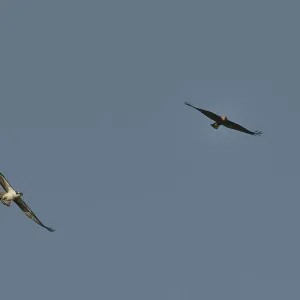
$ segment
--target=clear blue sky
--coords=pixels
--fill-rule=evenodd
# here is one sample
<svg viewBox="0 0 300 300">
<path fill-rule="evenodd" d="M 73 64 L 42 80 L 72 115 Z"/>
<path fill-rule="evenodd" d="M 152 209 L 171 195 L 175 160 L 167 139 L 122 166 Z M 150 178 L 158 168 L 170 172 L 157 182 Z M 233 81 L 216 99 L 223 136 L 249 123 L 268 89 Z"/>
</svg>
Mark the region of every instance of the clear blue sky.
<svg viewBox="0 0 300 300">
<path fill-rule="evenodd" d="M 43 222 L 58 231 L 50 233 L 33 223 L 14 205 L 10 208 L 0 205 L 1 263 L 1 297 L 7 300 L 23 298 L 51 300 L 55 299 L 156 300 L 243 299 L 300 299 L 299 186 L 299 115 L 300 109 L 299 68 L 299 3 L 286 1 L 93 1 L 0 0 L 0 29 L 1 160 L 0 169 L 16 189 L 24 193 L 24 199 Z M 211 120 L 185 105 L 184 101 L 228 117 L 252 130 L 259 129 L 265 133 L 262 137 L 254 137 L 222 128 L 215 130 L 210 127 Z"/>
</svg>

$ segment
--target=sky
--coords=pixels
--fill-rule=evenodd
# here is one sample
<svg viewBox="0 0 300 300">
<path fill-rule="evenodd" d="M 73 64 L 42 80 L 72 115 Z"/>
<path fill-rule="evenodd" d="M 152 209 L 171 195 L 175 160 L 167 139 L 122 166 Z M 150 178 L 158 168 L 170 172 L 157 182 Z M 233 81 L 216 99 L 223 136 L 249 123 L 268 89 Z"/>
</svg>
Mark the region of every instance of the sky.
<svg viewBox="0 0 300 300">
<path fill-rule="evenodd" d="M 141 1 L 1 0 L 0 5 L 0 25 L 1 165 L 0 170 L 14 188 L 24 194 L 23 198 L 44 224 L 57 230 L 50 233 L 27 218 L 16 206 L 0 206 L 1 264 L 1 296 L 6 299 L 91 299 L 170 300 L 219 299 L 300 299 L 300 243 L 298 237 L 300 203 L 298 197 L 300 144 L 298 140 L 300 43 L 298 38 L 299 18 L 299 4 L 294 1 Z M 193 109 L 184 105 L 184 101 L 227 117 L 251 130 L 263 130 L 263 136 L 255 137 L 224 128 L 214 129 L 208 125 L 213 122 Z"/>
</svg>

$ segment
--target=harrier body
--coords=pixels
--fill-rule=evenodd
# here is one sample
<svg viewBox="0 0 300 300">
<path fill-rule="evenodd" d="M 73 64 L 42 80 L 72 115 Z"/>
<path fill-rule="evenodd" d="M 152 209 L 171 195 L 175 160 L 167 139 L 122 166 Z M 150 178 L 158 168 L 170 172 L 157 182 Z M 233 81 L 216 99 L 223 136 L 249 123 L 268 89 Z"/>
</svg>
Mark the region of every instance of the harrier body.
<svg viewBox="0 0 300 300">
<path fill-rule="evenodd" d="M 0 184 L 4 190 L 6 192 L 1 192 L 0 195 L 0 201 L 5 205 L 9 207 L 10 207 L 11 201 L 14 201 L 25 214 L 31 219 L 41 226 L 52 232 L 55 231 L 55 230 L 42 224 L 41 222 L 27 205 L 22 199 L 21 196 L 23 196 L 23 193 L 15 191 L 4 176 L 4 175 L 0 173 Z"/>
<path fill-rule="evenodd" d="M 228 128 L 246 133 L 252 135 L 260 135 L 263 133 L 260 131 L 251 131 L 245 128 L 240 125 L 229 120 L 228 119 L 226 116 L 220 116 L 213 113 L 209 111 L 202 109 L 196 107 L 186 102 L 185 103 L 186 105 L 191 107 L 199 111 L 206 116 L 216 122 L 212 123 L 214 124 L 210 124 L 213 128 L 217 129 L 221 126 L 224 126 Z"/>
</svg>

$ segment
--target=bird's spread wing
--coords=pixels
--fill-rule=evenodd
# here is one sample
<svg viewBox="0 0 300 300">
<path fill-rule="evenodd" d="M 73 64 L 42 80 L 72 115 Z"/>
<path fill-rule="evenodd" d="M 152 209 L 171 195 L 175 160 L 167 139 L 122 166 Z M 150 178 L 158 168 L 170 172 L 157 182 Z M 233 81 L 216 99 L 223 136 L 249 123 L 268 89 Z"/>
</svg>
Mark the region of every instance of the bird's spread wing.
<svg viewBox="0 0 300 300">
<path fill-rule="evenodd" d="M 8 182 L 4 175 L 1 172 L 0 175 L 0 183 L 3 189 L 7 192 L 9 192 L 7 191 L 14 189 L 11 186 Z"/>
<path fill-rule="evenodd" d="M 260 131 L 250 131 L 247 129 L 238 124 L 233 122 L 229 120 L 225 120 L 227 121 L 223 123 L 224 126 L 231 129 L 243 132 L 248 134 L 255 135 L 260 135 L 263 133 Z"/>
<path fill-rule="evenodd" d="M 202 109 L 196 107 L 186 102 L 185 103 L 186 105 L 191 107 L 199 111 L 209 118 L 215 121 L 216 122 L 220 121 L 220 116 L 217 115 L 209 111 Z"/>
<path fill-rule="evenodd" d="M 21 198 L 22 197 L 19 197 L 14 200 L 14 201 L 27 216 L 35 222 L 41 226 L 52 232 L 55 231 L 55 230 L 42 224 L 41 222 L 27 205 Z"/>
</svg>

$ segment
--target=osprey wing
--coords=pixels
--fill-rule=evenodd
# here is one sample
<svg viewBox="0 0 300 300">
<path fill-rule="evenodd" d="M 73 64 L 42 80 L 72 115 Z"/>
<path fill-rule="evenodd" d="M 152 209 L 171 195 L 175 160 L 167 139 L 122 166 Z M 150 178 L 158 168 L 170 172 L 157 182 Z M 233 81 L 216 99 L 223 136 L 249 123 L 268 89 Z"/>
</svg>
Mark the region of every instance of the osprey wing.
<svg viewBox="0 0 300 300">
<path fill-rule="evenodd" d="M 5 191 L 8 192 L 9 190 L 13 190 L 13 189 L 9 183 L 8 182 L 4 175 L 1 172 L 0 175 L 0 184 Z"/>
<path fill-rule="evenodd" d="M 25 214 L 32 220 L 41 226 L 47 229 L 48 231 L 52 232 L 56 231 L 55 230 L 51 228 L 44 225 L 36 216 L 28 206 L 22 199 L 23 198 L 19 197 L 14 200 L 14 201 Z"/>
<path fill-rule="evenodd" d="M 202 109 L 196 107 L 186 102 L 185 103 L 186 105 L 191 107 L 197 110 L 209 118 L 215 121 L 216 122 L 220 121 L 220 116 L 213 113 L 209 111 Z"/>
<path fill-rule="evenodd" d="M 225 127 L 242 132 L 252 135 L 261 135 L 262 133 L 262 132 L 257 130 L 255 131 L 251 131 L 245 128 L 240 125 L 229 120 L 226 120 L 223 124 Z"/>
</svg>

